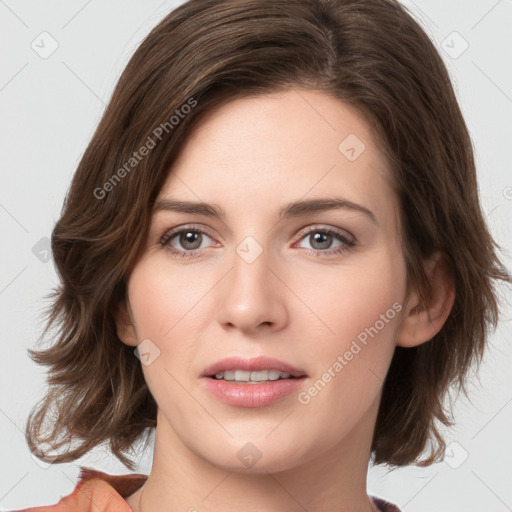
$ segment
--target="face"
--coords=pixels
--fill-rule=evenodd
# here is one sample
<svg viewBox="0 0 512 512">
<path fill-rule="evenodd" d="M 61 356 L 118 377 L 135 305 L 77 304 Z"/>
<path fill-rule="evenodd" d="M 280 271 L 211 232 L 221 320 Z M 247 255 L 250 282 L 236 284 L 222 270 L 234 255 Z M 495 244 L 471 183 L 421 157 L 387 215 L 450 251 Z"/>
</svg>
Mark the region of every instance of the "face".
<svg viewBox="0 0 512 512">
<path fill-rule="evenodd" d="M 176 450 L 180 447 L 219 467 L 239 471 L 244 452 L 261 457 L 249 472 L 286 470 L 312 461 L 322 453 L 343 453 L 355 431 L 371 434 L 384 380 L 393 354 L 406 287 L 406 268 L 399 241 L 398 202 L 390 184 L 390 170 L 367 123 L 354 109 L 322 93 L 299 89 L 232 101 L 209 113 L 187 142 L 159 194 L 145 252 L 128 279 L 128 303 L 134 328 L 132 339 L 127 334 L 122 340 L 133 345 L 144 341 L 148 355 L 142 371 L 159 408 L 157 434 Z M 299 370 L 300 378 L 257 384 L 235 384 L 202 376 L 209 366 L 229 356 L 251 359 L 263 356 L 274 358 Z M 211 215 L 211 211 L 178 211 L 170 201 L 212 204 L 222 215 Z M 307 202 L 283 211 L 289 204 Z"/>
</svg>

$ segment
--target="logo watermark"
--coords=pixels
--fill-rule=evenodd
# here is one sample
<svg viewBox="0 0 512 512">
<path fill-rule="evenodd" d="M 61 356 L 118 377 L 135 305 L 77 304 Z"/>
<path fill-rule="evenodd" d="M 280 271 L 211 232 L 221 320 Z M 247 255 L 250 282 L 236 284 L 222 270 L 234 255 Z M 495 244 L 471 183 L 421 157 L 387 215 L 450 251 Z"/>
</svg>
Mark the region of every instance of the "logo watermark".
<svg viewBox="0 0 512 512">
<path fill-rule="evenodd" d="M 151 135 L 147 137 L 146 141 L 138 150 L 133 152 L 132 156 L 100 187 L 94 189 L 93 194 L 96 199 L 101 200 L 105 198 L 109 192 L 113 190 L 117 184 L 137 166 L 162 139 L 165 133 L 170 133 L 191 110 L 197 105 L 197 101 L 192 96 L 188 101 L 179 108 L 175 110 L 175 114 L 171 118 L 154 129 Z"/>
<path fill-rule="evenodd" d="M 308 388 L 308 390 L 299 392 L 297 396 L 299 403 L 305 405 L 310 403 L 311 399 L 318 395 L 334 377 L 343 370 L 356 355 L 360 353 L 363 347 L 367 345 L 369 338 L 373 339 L 402 309 L 402 305 L 396 301 L 385 313 L 380 315 L 379 319 L 371 326 L 366 328 L 357 335 L 357 339 L 353 340 L 349 349 L 345 351 L 343 355 L 338 355 L 337 358 L 314 384 Z"/>
</svg>

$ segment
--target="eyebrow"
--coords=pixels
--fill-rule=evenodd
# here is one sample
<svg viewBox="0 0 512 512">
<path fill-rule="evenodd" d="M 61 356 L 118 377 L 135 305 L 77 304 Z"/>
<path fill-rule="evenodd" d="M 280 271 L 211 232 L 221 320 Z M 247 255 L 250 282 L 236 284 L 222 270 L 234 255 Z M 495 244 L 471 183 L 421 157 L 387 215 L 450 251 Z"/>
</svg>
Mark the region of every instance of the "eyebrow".
<svg viewBox="0 0 512 512">
<path fill-rule="evenodd" d="M 330 210 L 339 209 L 346 209 L 356 211 L 365 214 L 377 225 L 377 220 L 373 212 L 366 208 L 356 203 L 340 198 L 320 198 L 322 199 L 301 200 L 290 203 L 286 205 L 279 210 L 279 219 L 294 218 Z M 153 209 L 154 213 L 161 211 L 172 211 L 221 219 L 225 219 L 225 211 L 218 205 L 210 203 L 185 201 L 181 201 L 168 198 L 157 200 Z"/>
</svg>

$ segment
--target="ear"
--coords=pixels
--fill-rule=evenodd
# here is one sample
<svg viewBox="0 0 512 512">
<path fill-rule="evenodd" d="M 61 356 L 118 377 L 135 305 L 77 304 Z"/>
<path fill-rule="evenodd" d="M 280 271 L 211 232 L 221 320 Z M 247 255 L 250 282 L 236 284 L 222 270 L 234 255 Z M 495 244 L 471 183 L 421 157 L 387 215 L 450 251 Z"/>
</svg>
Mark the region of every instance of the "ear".
<svg viewBox="0 0 512 512">
<path fill-rule="evenodd" d="M 443 257 L 438 252 L 425 262 L 425 269 L 431 288 L 431 292 L 426 303 L 422 302 L 416 290 L 411 291 L 408 297 L 407 304 L 403 312 L 401 322 L 397 332 L 396 345 L 404 347 L 411 347 L 419 345 L 432 339 L 441 329 L 449 315 L 455 299 L 455 287 L 452 275 Z"/>
<path fill-rule="evenodd" d="M 119 339 L 124 343 L 131 346 L 138 346 L 138 339 L 132 313 L 128 301 L 125 303 L 120 303 L 116 312 L 115 317 L 116 329 Z"/>
</svg>

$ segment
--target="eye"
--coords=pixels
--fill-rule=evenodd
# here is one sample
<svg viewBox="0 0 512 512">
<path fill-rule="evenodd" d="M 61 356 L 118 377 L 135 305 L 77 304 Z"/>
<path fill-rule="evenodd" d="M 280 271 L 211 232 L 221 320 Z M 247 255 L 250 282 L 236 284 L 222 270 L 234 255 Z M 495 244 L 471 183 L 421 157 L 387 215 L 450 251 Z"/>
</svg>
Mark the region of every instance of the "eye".
<svg viewBox="0 0 512 512">
<path fill-rule="evenodd" d="M 355 239 L 347 233 L 336 230 L 332 228 L 311 228 L 307 231 L 302 233 L 300 240 L 309 240 L 313 247 L 312 249 L 306 249 L 307 253 L 320 257 L 329 256 L 333 254 L 340 254 L 348 251 L 356 245 Z M 165 234 L 159 242 L 165 248 L 178 258 L 191 258 L 197 256 L 197 252 L 205 248 L 204 244 L 205 238 L 212 239 L 204 230 L 192 227 L 182 227 Z M 332 244 L 337 241 L 338 245 L 331 249 Z"/>
<path fill-rule="evenodd" d="M 195 251 L 199 250 L 203 248 L 204 237 L 210 238 L 206 232 L 197 228 L 184 227 L 166 234 L 160 241 L 159 243 L 176 256 L 182 258 L 187 258 L 195 256 Z M 176 248 L 175 245 L 180 245 L 182 248 Z M 176 240 L 174 244 L 172 240 Z"/>
<path fill-rule="evenodd" d="M 343 253 L 349 250 L 356 245 L 355 239 L 349 235 L 337 230 L 330 228 L 313 228 L 302 234 L 301 240 L 309 240 L 314 249 L 306 251 L 312 254 L 320 257 Z M 326 250 L 332 248 L 333 241 L 338 241 L 339 245 L 330 250 Z"/>
</svg>

